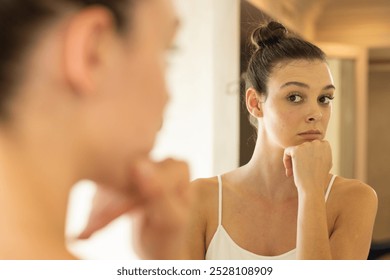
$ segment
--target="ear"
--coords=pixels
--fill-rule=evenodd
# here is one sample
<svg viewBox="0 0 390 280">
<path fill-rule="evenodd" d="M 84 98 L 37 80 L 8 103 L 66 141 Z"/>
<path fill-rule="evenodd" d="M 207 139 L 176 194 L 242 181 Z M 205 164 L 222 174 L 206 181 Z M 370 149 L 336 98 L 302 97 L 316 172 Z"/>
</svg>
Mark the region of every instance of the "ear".
<svg viewBox="0 0 390 280">
<path fill-rule="evenodd" d="M 65 32 L 64 41 L 64 51 L 63 55 L 64 61 L 64 70 L 65 78 L 71 88 L 79 94 L 86 93 L 90 93 L 96 91 L 96 74 L 104 63 L 104 49 L 105 44 L 114 30 L 114 22 L 111 13 L 106 9 L 98 7 L 92 7 L 79 12 L 71 18 Z"/>
<path fill-rule="evenodd" d="M 251 87 L 246 91 L 246 106 L 248 111 L 252 116 L 256 118 L 260 118 L 263 117 L 263 114 L 261 106 L 262 104 L 260 100 L 259 95 L 255 89 Z"/>
</svg>

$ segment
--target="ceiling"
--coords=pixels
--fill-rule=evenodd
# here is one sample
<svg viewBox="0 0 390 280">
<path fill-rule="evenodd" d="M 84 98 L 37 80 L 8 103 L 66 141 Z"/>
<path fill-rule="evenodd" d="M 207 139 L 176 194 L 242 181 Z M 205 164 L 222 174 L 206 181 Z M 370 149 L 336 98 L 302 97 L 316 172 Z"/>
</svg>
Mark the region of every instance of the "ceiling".
<svg viewBox="0 0 390 280">
<path fill-rule="evenodd" d="M 311 40 L 319 42 L 331 42 L 347 44 L 364 47 L 370 49 L 370 55 L 376 59 L 385 59 L 390 60 L 390 0 L 277 0 L 246 0 L 272 17 L 282 22 L 292 30 Z"/>
<path fill-rule="evenodd" d="M 334 41 L 359 45 L 371 48 L 377 48 L 390 47 L 390 0 L 326 0 L 323 10 L 315 20 L 316 32 L 316 39 L 323 41 Z M 293 0 L 300 2 L 316 2 L 313 0 Z"/>
</svg>

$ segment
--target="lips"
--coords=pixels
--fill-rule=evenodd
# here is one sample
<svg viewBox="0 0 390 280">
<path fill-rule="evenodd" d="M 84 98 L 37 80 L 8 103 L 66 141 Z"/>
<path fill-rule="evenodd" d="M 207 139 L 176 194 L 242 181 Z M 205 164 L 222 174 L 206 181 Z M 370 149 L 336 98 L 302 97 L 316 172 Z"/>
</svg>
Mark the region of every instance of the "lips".
<svg viewBox="0 0 390 280">
<path fill-rule="evenodd" d="M 318 130 L 310 130 L 297 134 L 307 140 L 312 140 L 321 139 L 322 137 L 322 133 Z"/>
</svg>

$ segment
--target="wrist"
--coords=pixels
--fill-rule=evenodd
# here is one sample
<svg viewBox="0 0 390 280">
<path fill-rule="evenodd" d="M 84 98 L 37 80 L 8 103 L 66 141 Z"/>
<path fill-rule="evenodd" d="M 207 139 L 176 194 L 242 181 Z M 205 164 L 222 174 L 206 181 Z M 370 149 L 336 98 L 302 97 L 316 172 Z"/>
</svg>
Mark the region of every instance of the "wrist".
<svg viewBox="0 0 390 280">
<path fill-rule="evenodd" d="M 324 197 L 324 187 L 317 184 L 304 184 L 306 185 L 297 186 L 297 189 L 299 198 L 311 199 L 322 198 Z"/>
</svg>

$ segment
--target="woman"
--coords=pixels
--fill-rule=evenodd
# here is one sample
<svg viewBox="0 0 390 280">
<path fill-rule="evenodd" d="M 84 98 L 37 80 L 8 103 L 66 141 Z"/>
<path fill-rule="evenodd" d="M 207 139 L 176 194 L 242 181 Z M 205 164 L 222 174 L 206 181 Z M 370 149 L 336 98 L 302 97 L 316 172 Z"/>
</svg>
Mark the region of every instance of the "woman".
<svg viewBox="0 0 390 280">
<path fill-rule="evenodd" d="M 257 138 L 255 150 L 249 163 L 239 168 L 217 177 L 193 181 L 198 199 L 190 241 L 192 258 L 198 259 L 367 259 L 377 207 L 377 197 L 372 188 L 356 180 L 347 179 L 330 174 L 332 164 L 330 144 L 324 139 L 330 116 L 335 87 L 324 54 L 319 48 L 301 39 L 288 35 L 283 25 L 271 21 L 269 24 L 258 28 L 253 32 L 252 39 L 255 49 L 248 66 L 247 75 L 246 106 L 257 128 Z"/>
<path fill-rule="evenodd" d="M 183 258 L 184 231 L 188 213 L 188 169 L 184 163 L 168 160 L 159 163 L 151 162 L 148 156 L 162 122 L 163 110 L 167 101 L 164 77 L 164 57 L 171 44 L 177 23 L 170 0 L 61 0 L 57 1 L 35 0 L 0 1 L 0 90 L 0 259 L 72 259 L 76 257 L 67 251 L 64 234 L 67 202 L 71 186 L 81 179 L 90 179 L 102 185 L 112 186 L 107 192 L 128 197 L 126 211 L 137 212 L 137 249 L 142 258 Z"/>
</svg>

